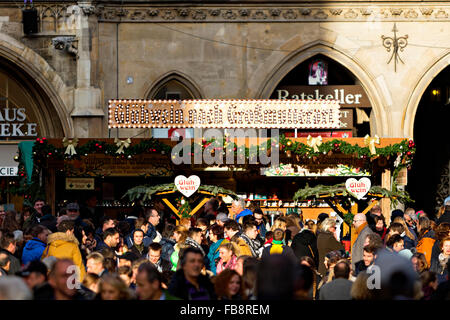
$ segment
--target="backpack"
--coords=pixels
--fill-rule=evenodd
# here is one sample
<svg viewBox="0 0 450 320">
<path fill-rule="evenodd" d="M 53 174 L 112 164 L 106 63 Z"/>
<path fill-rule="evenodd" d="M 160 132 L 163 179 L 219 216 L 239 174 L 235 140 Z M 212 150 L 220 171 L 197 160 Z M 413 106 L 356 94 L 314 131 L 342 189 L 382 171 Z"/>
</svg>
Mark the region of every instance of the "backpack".
<svg viewBox="0 0 450 320">
<path fill-rule="evenodd" d="M 431 260 L 432 250 L 434 244 L 436 240 L 432 238 L 426 237 L 425 237 L 420 240 L 419 241 L 416 247 L 417 252 L 421 253 L 425 255 L 428 266 L 432 265 L 431 264 Z"/>
</svg>

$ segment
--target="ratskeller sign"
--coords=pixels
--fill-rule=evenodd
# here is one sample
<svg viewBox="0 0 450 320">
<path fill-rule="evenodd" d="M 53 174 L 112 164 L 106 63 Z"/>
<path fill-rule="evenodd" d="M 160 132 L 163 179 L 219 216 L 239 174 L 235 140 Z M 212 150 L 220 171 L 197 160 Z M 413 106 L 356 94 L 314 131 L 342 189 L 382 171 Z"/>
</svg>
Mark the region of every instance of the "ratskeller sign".
<svg viewBox="0 0 450 320">
<path fill-rule="evenodd" d="M 338 102 L 333 100 L 185 100 L 181 101 L 173 100 L 109 100 L 109 128 L 284 128 L 315 129 L 340 128 L 340 115 Z"/>
</svg>

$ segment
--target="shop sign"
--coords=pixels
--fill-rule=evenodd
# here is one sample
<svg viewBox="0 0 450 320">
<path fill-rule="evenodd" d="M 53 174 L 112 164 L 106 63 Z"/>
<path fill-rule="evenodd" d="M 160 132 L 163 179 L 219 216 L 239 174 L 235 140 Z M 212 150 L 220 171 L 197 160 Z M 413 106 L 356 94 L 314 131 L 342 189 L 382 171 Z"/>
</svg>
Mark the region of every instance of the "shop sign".
<svg viewBox="0 0 450 320">
<path fill-rule="evenodd" d="M 66 190 L 94 190 L 95 180 L 94 178 L 74 178 L 70 177 L 72 178 L 66 178 Z"/>
<path fill-rule="evenodd" d="M 352 193 L 356 196 L 358 200 L 362 199 L 369 191 L 371 187 L 371 183 L 370 179 L 364 177 L 358 180 L 354 178 L 350 178 L 346 180 L 346 190 Z"/>
<path fill-rule="evenodd" d="M 67 175 L 72 176 L 120 176 L 124 177 L 131 176 L 142 176 L 149 177 L 153 176 L 162 177 L 168 177 L 173 175 L 170 165 L 170 161 L 168 161 L 167 157 L 158 157 L 155 155 L 139 155 L 135 156 L 131 159 L 122 159 L 105 155 L 98 154 L 86 157 L 82 160 L 64 160 L 64 169 Z"/>
<path fill-rule="evenodd" d="M 340 120 L 339 105 L 337 101 L 331 100 L 323 100 L 319 101 L 313 100 L 302 101 L 298 100 L 185 100 L 181 101 L 171 100 L 109 100 L 109 128 L 250 128 L 323 129 L 340 129 Z"/>
<path fill-rule="evenodd" d="M 18 174 L 18 167 L 0 167 L 0 176 L 17 176 Z"/>
<path fill-rule="evenodd" d="M 359 85 L 343 85 L 339 86 L 281 86 L 276 89 L 272 97 L 276 99 L 315 100 L 333 100 L 338 102 L 341 108 L 364 108 L 371 107 L 368 97 L 363 88 Z"/>
<path fill-rule="evenodd" d="M 37 136 L 37 123 L 25 123 L 27 117 L 26 115 L 25 108 L 2 108 L 0 111 L 0 137 L 26 137 Z"/>
<path fill-rule="evenodd" d="M 343 177 L 354 176 L 370 176 L 369 172 L 363 169 L 357 167 L 353 167 L 349 165 L 344 165 L 340 164 L 334 167 L 331 167 L 327 165 L 324 166 L 320 165 L 306 166 L 287 164 L 281 164 L 280 166 L 262 169 L 262 174 L 269 177 L 320 177 L 335 176 Z"/>
<path fill-rule="evenodd" d="M 396 180 L 396 184 L 399 186 L 406 186 L 408 182 L 408 171 L 406 167 L 404 168 L 402 168 L 398 173 Z"/>
<path fill-rule="evenodd" d="M 182 175 L 180 175 L 175 178 L 175 185 L 179 192 L 183 194 L 184 196 L 189 197 L 198 190 L 198 189 L 200 185 L 200 179 L 197 175 L 192 175 L 188 178 Z"/>
</svg>

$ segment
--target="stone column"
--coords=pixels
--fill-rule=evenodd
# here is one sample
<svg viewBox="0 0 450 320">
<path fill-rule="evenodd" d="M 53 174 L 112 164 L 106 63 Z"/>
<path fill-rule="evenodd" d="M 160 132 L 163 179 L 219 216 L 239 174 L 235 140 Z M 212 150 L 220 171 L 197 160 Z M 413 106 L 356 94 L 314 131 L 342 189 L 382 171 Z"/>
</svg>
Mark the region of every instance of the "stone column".
<svg viewBox="0 0 450 320">
<path fill-rule="evenodd" d="M 73 120 L 75 137 L 80 138 L 95 138 L 104 136 L 102 132 L 104 117 L 104 112 L 101 103 L 101 90 L 95 86 L 95 82 L 92 78 L 92 39 L 98 36 L 91 31 L 96 30 L 95 25 L 98 23 L 94 16 L 90 17 L 95 11 L 95 7 L 89 2 L 78 2 L 78 5 L 74 5 L 69 8 L 74 16 L 74 21 L 76 33 L 76 37 L 78 41 L 77 76 L 76 87 L 74 90 L 74 108 L 71 114 Z M 94 50 L 98 50 L 95 46 Z"/>
</svg>

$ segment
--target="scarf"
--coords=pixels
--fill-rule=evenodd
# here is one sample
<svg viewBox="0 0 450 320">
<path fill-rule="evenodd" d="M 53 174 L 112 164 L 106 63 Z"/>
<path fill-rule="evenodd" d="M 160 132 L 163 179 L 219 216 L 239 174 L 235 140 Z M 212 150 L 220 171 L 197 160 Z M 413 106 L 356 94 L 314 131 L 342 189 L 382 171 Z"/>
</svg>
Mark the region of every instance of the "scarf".
<svg viewBox="0 0 450 320">
<path fill-rule="evenodd" d="M 218 274 L 224 270 L 226 269 L 230 269 L 234 270 L 237 262 L 237 256 L 233 254 L 230 260 L 224 265 L 224 263 L 223 259 L 220 260 L 217 266 L 217 270 L 216 268 L 217 274 Z"/>
<path fill-rule="evenodd" d="M 244 232 L 242 235 L 241 233 L 241 237 L 246 243 L 249 247 L 251 251 L 253 257 L 258 257 L 258 253 L 257 253 L 259 248 L 256 245 L 255 241 L 251 240 Z"/>
<path fill-rule="evenodd" d="M 142 243 L 139 245 L 135 243 L 134 245 L 141 255 L 143 252 L 144 248 L 145 248 L 143 243 Z"/>
<path fill-rule="evenodd" d="M 283 241 L 280 241 L 272 240 L 272 245 L 270 250 L 270 254 L 282 254 L 283 250 Z"/>
<path fill-rule="evenodd" d="M 199 244 L 193 239 L 189 237 L 187 237 L 187 239 L 185 241 L 186 245 L 191 246 L 195 248 L 199 248 L 197 249 L 201 250 L 203 256 L 205 256 L 205 253 L 203 249 L 200 244 Z"/>
</svg>

